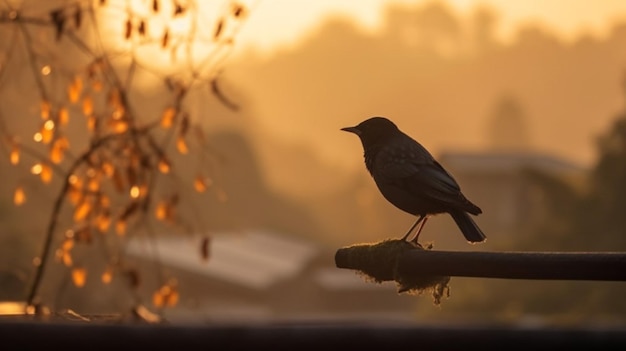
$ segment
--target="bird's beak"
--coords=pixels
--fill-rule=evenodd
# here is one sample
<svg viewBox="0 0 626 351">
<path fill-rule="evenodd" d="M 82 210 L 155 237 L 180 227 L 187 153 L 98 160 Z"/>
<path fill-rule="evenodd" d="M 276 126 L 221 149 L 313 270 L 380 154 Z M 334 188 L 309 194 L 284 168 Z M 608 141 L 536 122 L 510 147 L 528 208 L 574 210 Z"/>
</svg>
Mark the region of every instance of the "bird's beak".
<svg viewBox="0 0 626 351">
<path fill-rule="evenodd" d="M 356 134 L 356 135 L 360 135 L 361 133 L 360 129 L 359 129 L 356 127 L 344 127 L 346 128 L 341 128 L 342 131 L 350 132 Z"/>
</svg>

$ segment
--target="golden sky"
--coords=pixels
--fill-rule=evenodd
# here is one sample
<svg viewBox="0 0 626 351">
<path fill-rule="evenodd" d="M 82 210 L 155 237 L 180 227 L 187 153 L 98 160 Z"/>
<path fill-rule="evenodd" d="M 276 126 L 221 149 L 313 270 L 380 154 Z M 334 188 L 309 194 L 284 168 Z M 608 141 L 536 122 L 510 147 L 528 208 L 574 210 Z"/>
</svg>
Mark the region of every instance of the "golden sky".
<svg viewBox="0 0 626 351">
<path fill-rule="evenodd" d="M 346 80 L 339 90 L 346 94 L 340 98 L 328 97 L 320 87 L 335 78 L 335 86 L 348 71 L 358 75 L 365 71 L 342 69 L 341 65 L 350 61 L 328 61 L 335 70 L 330 74 L 324 58 L 312 58 L 306 67 L 299 66 L 292 60 L 305 60 L 314 53 L 313 49 L 302 54 L 302 49 L 318 38 L 330 15 L 351 18 L 362 28 L 374 32 L 385 23 L 387 6 L 395 4 L 426 5 L 433 0 L 315 0 L 252 0 L 253 8 L 237 38 L 236 51 L 245 55 L 251 47 L 258 49 L 271 59 L 247 71 L 240 67 L 229 67 L 237 84 L 249 94 L 254 111 L 253 116 L 264 136 L 290 143 L 310 146 L 326 162 L 335 167 L 354 169 L 362 166 L 361 150 L 358 142 L 339 132 L 339 127 L 355 124 L 370 115 L 383 115 L 399 122 L 406 131 L 416 137 L 435 154 L 447 150 L 480 150 L 485 148 L 488 140 L 485 133 L 489 111 L 502 93 L 513 92 L 527 111 L 531 132 L 530 145 L 533 149 L 562 157 L 582 165 L 589 165 L 596 159 L 595 138 L 609 127 L 613 116 L 623 107 L 623 98 L 613 66 L 623 66 L 622 51 L 595 51 L 584 57 L 603 57 L 604 66 L 596 67 L 597 62 L 558 57 L 578 67 L 557 79 L 577 88 L 565 93 L 552 78 L 546 78 L 546 72 L 564 72 L 563 62 L 544 68 L 538 66 L 550 64 L 541 60 L 530 66 L 523 64 L 533 60 L 528 57 L 520 57 L 516 65 L 509 66 L 507 82 L 492 74 L 487 65 L 480 71 L 482 99 L 471 94 L 475 88 L 460 85 L 474 86 L 479 83 L 471 73 L 466 80 L 455 81 L 453 72 L 432 74 L 438 77 L 432 88 L 414 93 L 425 100 L 417 106 L 399 96 L 394 100 L 377 99 L 366 107 L 357 100 L 370 95 L 360 87 L 375 85 L 374 79 L 357 83 Z M 478 6 L 489 7 L 496 15 L 495 36 L 504 43 L 514 45 L 518 27 L 525 26 L 539 27 L 564 42 L 574 44 L 584 35 L 603 40 L 610 36 L 614 25 L 626 22 L 626 0 L 439 0 L 448 4 L 462 26 L 471 26 L 471 17 Z M 434 94 L 438 86 L 445 94 L 449 86 L 455 88 L 454 104 L 442 103 L 443 95 Z M 563 131 L 564 116 L 576 120 Z M 295 75 L 298 83 L 290 85 L 285 75 Z M 394 67 L 388 67 L 384 77 L 402 77 L 393 75 Z M 261 73 L 273 64 L 275 69 L 268 76 Z M 522 67 L 529 70 L 527 74 L 515 75 Z M 276 183 L 284 187 L 285 180 L 277 177 Z M 337 55 L 350 55 L 339 49 Z M 319 70 L 307 76 L 306 70 Z M 273 89 L 266 89 L 270 78 Z M 419 119 L 421 124 L 410 122 L 415 118 Z M 295 50 L 288 50 L 300 44 L 304 45 Z M 331 62 L 343 62 L 333 67 Z M 571 93 L 567 99 L 558 98 Z M 403 83 L 394 81 L 396 87 Z"/>
<path fill-rule="evenodd" d="M 384 24 L 387 7 L 394 4 L 423 5 L 436 1 L 448 4 L 462 26 L 469 24 L 472 14 L 478 7 L 489 7 L 496 15 L 495 34 L 503 43 L 514 42 L 517 29 L 525 25 L 540 26 L 563 41 L 574 41 L 582 35 L 589 35 L 600 38 L 607 37 L 615 23 L 626 23 L 626 0 L 385 0 L 239 0 L 251 8 L 235 39 L 234 53 L 227 64 L 236 63 L 227 69 L 239 90 L 248 96 L 250 109 L 246 111 L 258 125 L 262 138 L 270 137 L 289 143 L 302 143 L 319 153 L 328 162 L 354 168 L 363 161 L 353 153 L 360 153 L 358 144 L 337 131 L 340 127 L 355 124 L 368 115 L 388 114 L 390 107 L 382 103 L 363 112 L 341 100 L 342 114 L 333 117 L 325 116 L 325 123 L 306 114 L 311 108 L 312 101 L 292 102 L 282 94 L 290 91 L 283 91 L 272 96 L 268 90 L 279 91 L 283 82 L 272 82 L 272 89 L 267 89 L 267 81 L 256 85 L 265 66 L 290 55 L 288 48 L 300 44 L 304 45 L 322 29 L 331 15 L 354 20 L 362 29 L 373 33 Z M 538 93 L 546 84 L 525 88 L 534 82 L 493 85 L 498 91 L 516 88 L 531 117 L 536 118 L 532 146 L 589 164 L 595 157 L 593 139 L 607 128 L 610 118 L 623 105 L 621 94 L 613 81 L 595 83 L 612 91 L 612 96 L 592 90 L 582 99 L 587 100 L 594 94 L 605 98 L 594 106 L 594 115 L 609 116 L 601 120 L 586 121 L 587 125 L 576 124 L 566 132 L 576 143 L 561 138 L 557 142 L 553 135 L 563 121 L 555 117 L 569 115 L 572 111 L 543 109 L 556 91 L 545 91 Z M 396 107 L 388 117 L 401 120 L 414 113 L 432 112 L 428 126 L 419 136 L 437 154 L 443 147 L 460 149 L 484 147 L 484 121 L 487 107 L 474 106 L 472 118 L 474 122 L 466 126 L 473 129 L 459 137 L 455 131 L 437 134 L 437 130 L 452 122 L 459 113 L 445 110 L 450 106 L 440 103 L 433 103 L 432 110 L 419 111 L 415 106 L 406 107 L 406 111 L 399 111 L 405 102 L 395 101 L 392 105 Z M 176 70 L 169 53 L 156 46 L 152 51 L 145 51 L 143 63 L 165 70 Z M 213 30 L 212 23 L 219 7 L 227 2 L 197 1 L 203 25 L 200 29 L 210 36 Z M 312 87 L 321 75 L 306 76 L 301 66 L 295 74 L 301 80 L 297 87 L 298 91 L 290 100 L 311 96 L 322 99 L 323 91 L 317 90 L 301 91 L 306 86 Z M 249 71 L 236 65 L 248 61 L 262 62 L 262 56 L 250 55 L 250 49 L 272 59 Z M 118 23 L 124 19 L 117 16 L 108 16 L 115 21 L 111 27 L 120 32 L 124 27 Z M 357 83 L 344 90 L 360 96 L 368 96 L 357 88 Z M 595 67 L 591 78 L 602 79 L 601 67 Z M 417 126 L 405 123 L 407 131 L 417 133 Z M 316 129 L 328 138 L 313 137 L 311 130 Z M 336 145 L 353 148 L 338 153 Z M 494 93 L 485 98 L 491 102 L 499 96 Z M 202 58 L 202 50 L 192 51 Z M 143 0 L 134 0 L 138 4 L 146 6 Z M 121 44 L 129 46 L 128 40 L 121 40 Z M 577 86 L 591 85 L 576 81 Z M 461 102 L 460 97 L 455 97 L 456 105 Z M 185 32 L 185 27 L 180 27 L 179 32 Z M 123 35 L 110 35 L 112 39 Z M 583 70 L 590 72 L 585 65 Z"/>
<path fill-rule="evenodd" d="M 366 29 L 375 30 L 378 25 L 385 6 L 395 3 L 421 4 L 432 0 L 260 0 L 252 1 L 253 10 L 239 37 L 240 49 L 252 46 L 265 51 L 281 46 L 292 44 L 321 24 L 322 20 L 330 15 L 337 15 L 351 17 Z M 511 38 L 517 26 L 529 23 L 538 23 L 567 40 L 573 39 L 582 33 L 589 33 L 600 36 L 604 35 L 614 22 L 626 19 L 626 1 L 617 0 L 443 0 L 462 14 L 470 12 L 478 6 L 485 5 L 496 10 L 500 18 L 498 25 L 499 37 L 505 41 Z"/>
</svg>

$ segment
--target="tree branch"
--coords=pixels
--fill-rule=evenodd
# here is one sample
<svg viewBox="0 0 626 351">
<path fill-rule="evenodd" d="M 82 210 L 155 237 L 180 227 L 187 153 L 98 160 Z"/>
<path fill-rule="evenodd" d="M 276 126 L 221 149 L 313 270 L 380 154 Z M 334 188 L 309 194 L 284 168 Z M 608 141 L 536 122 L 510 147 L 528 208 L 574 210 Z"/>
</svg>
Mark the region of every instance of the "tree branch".
<svg viewBox="0 0 626 351">
<path fill-rule="evenodd" d="M 63 182 L 62 188 L 56 198 L 47 228 L 39 265 L 37 266 L 34 279 L 27 296 L 27 306 L 33 306 L 45 271 L 46 265 L 51 249 L 53 239 L 59 217 L 60 212 L 70 185 L 69 178 L 74 174 L 75 170 L 82 166 L 89 158 L 92 154 L 96 152 L 104 145 L 112 140 L 122 137 L 124 135 L 111 134 L 99 140 L 95 143 L 75 161 L 70 167 Z"/>
<path fill-rule="evenodd" d="M 454 252 L 436 251 L 421 252 L 413 251 L 401 258 L 399 267 L 402 274 L 445 274 L 453 276 L 516 279 L 553 280 L 626 281 L 626 253 L 616 252 Z"/>
<path fill-rule="evenodd" d="M 371 245 L 358 245 L 339 249 L 335 255 L 336 267 L 362 271 L 378 280 L 394 280 L 400 283 L 407 280 L 414 280 L 437 276 L 449 276 L 513 279 L 557 280 L 622 281 L 626 281 L 626 253 L 620 252 L 463 252 L 426 250 L 399 240 L 391 240 Z"/>
</svg>

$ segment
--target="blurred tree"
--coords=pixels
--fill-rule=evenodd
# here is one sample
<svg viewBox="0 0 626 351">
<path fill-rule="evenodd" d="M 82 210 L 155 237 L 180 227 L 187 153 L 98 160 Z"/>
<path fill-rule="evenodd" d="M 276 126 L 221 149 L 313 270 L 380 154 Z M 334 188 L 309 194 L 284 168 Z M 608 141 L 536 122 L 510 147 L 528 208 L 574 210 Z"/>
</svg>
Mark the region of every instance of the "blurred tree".
<svg viewBox="0 0 626 351">
<path fill-rule="evenodd" d="M 394 38 L 404 46 L 416 49 L 419 52 L 423 51 L 430 53 L 442 54 L 447 55 L 457 53 L 461 39 L 462 32 L 459 20 L 451 8 L 440 2 L 434 2 L 421 6 L 392 6 L 387 9 L 386 20 L 386 31 L 388 35 Z"/>
<path fill-rule="evenodd" d="M 623 208 L 626 208 L 626 107 L 625 109 L 617 114 L 610 129 L 597 139 L 598 160 L 590 173 L 586 185 L 578 186 L 546 174 L 535 174 L 531 175 L 546 195 L 547 209 L 548 216 L 532 239 L 545 244 L 550 243 L 555 249 L 590 250 L 626 250 L 626 219 L 623 215 Z M 624 84 L 624 92 L 626 98 L 626 84 Z"/>
<path fill-rule="evenodd" d="M 472 17 L 473 31 L 473 38 L 476 49 L 480 52 L 486 52 L 491 50 L 496 47 L 497 43 L 496 42 L 495 36 L 497 21 L 497 16 L 492 9 L 480 5 L 474 12 Z"/>
<path fill-rule="evenodd" d="M 626 250 L 626 218 L 623 214 L 623 210 L 626 206 L 626 109 L 617 115 L 614 122 L 609 131 L 600 137 L 598 141 L 599 158 L 590 176 L 589 192 L 581 204 L 580 215 L 575 217 L 575 223 L 577 231 L 580 237 L 591 241 L 590 246 L 610 250 Z M 626 83 L 624 89 L 626 98 Z"/>
<path fill-rule="evenodd" d="M 516 250 L 593 251 L 626 251 L 626 219 L 623 215 L 623 210 L 626 206 L 626 107 L 622 112 L 618 113 L 611 128 L 597 140 L 598 160 L 583 184 L 552 174 L 529 171 L 524 173 L 543 194 L 545 218 L 534 228 L 517 239 Z M 621 284 L 607 282 L 590 284 L 563 281 L 550 283 L 540 291 L 525 285 L 517 287 L 505 298 L 516 300 L 518 305 L 516 315 L 531 314 L 553 315 L 570 322 L 591 315 L 599 319 L 606 318 L 626 312 L 626 303 L 623 298 L 626 288 Z M 503 304 L 502 296 L 488 302 Z"/>
<path fill-rule="evenodd" d="M 527 118 L 524 110 L 518 101 L 514 98 L 508 95 L 500 98 L 497 102 L 491 117 L 489 128 L 489 138 L 492 144 L 492 148 L 499 150 L 510 151 L 519 151 L 529 148 L 529 138 L 530 138 Z"/>
<path fill-rule="evenodd" d="M 36 184 L 22 176 L 18 177 L 11 197 L 16 206 L 22 206 L 46 193 L 37 190 L 41 184 L 59 190 L 53 196 L 41 254 L 34 261 L 36 270 L 26 302 L 31 306 L 41 303 L 40 286 L 51 255 L 69 269 L 71 281 L 80 288 L 95 274 L 103 284 L 109 284 L 116 275 L 133 276 L 137 274 L 123 265 L 123 247 L 126 237 L 137 234 L 141 227 L 150 235 L 162 225 L 180 226 L 189 219 L 175 209 L 184 198 L 181 187 L 162 187 L 157 184 L 181 184 L 174 155 L 199 155 L 194 178 L 187 182 L 196 192 L 210 194 L 212 169 L 203 130 L 196 125 L 187 97 L 192 93 L 209 92 L 232 110 L 237 107 L 222 94 L 217 81 L 223 62 L 233 45 L 234 39 L 248 12 L 248 7 L 238 1 L 206 2 L 174 0 L 84 0 L 56 1 L 0 2 L 0 36 L 7 39 L 0 42 L 0 146 L 7 156 L 8 162 L 23 173 L 32 173 L 40 183 Z M 157 288 L 157 307 L 176 305 L 178 294 L 174 281 L 163 276 L 163 285 Z M 96 258 L 87 248 L 95 245 L 106 259 L 96 272 L 90 270 L 90 262 Z M 209 20 L 204 17 L 208 13 L 216 16 Z M 202 6 L 216 6 L 208 10 Z"/>
</svg>

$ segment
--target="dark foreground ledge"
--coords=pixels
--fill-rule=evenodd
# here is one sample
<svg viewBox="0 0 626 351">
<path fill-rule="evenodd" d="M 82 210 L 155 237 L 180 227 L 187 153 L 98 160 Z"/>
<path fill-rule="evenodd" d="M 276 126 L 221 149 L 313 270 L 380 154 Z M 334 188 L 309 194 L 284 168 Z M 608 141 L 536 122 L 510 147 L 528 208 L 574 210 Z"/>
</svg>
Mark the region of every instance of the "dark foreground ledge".
<svg viewBox="0 0 626 351">
<path fill-rule="evenodd" d="M 608 347 L 626 349 L 626 328 L 547 328 L 477 325 L 443 327 L 433 326 L 380 325 L 363 323 L 278 323 L 238 325 L 149 325 L 20 321 L 0 320 L 0 337 L 2 348 L 7 350 L 48 349 L 81 349 L 85 350 L 96 349 L 104 350 L 112 348 L 158 350 L 162 349 L 177 350 L 295 350 L 327 348 L 381 350 L 393 349 L 414 350 L 480 350 L 486 347 L 505 350 L 570 349 L 599 349 Z"/>
</svg>

